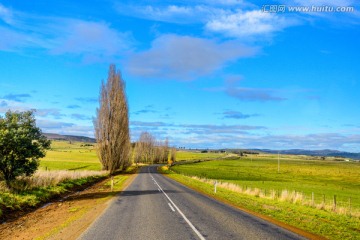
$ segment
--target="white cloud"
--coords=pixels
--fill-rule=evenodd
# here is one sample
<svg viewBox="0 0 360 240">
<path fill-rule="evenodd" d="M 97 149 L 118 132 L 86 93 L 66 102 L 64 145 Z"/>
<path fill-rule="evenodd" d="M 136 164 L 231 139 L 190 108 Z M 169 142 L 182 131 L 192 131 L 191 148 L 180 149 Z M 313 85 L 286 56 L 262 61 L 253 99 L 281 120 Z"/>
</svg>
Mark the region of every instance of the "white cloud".
<svg viewBox="0 0 360 240">
<path fill-rule="evenodd" d="M 210 0 L 208 1 L 198 1 L 191 5 L 190 4 L 181 6 L 175 5 L 160 6 L 156 5 L 132 5 L 132 6 L 121 4 L 117 5 L 117 9 L 120 14 L 151 20 L 166 22 L 181 24 L 191 24 L 195 23 L 202 24 L 207 32 L 212 32 L 219 33 L 227 37 L 238 38 L 244 40 L 244 38 L 256 36 L 256 37 L 265 35 L 267 37 L 272 34 L 282 30 L 290 26 L 298 24 L 298 21 L 294 19 L 294 16 L 267 13 L 260 10 L 261 7 L 245 1 L 228 0 L 219 2 Z"/>
<path fill-rule="evenodd" d="M 315 10 L 297 12 L 298 16 L 302 18 L 304 22 L 313 23 L 318 20 L 325 20 L 331 22 L 336 26 L 343 25 L 359 25 L 359 21 L 360 15 L 358 8 L 360 5 L 358 1 L 350 0 L 330 0 L 332 1 L 324 0 L 315 0 L 311 1 L 307 0 L 283 0 L 280 2 L 286 6 L 299 7 L 310 7 L 310 10 L 313 6 Z M 333 7 L 335 11 L 337 7 L 349 7 L 349 10 L 342 12 L 331 12 L 318 10 L 326 7 Z"/>
<path fill-rule="evenodd" d="M 13 12 L 8 8 L 7 8 L 1 4 L 0 5 L 0 19 L 5 22 L 5 23 L 10 24 L 13 22 Z"/>
<path fill-rule="evenodd" d="M 291 2 L 288 1 L 285 3 L 290 4 L 295 4 L 303 6 L 350 6 L 355 4 L 356 2 L 357 1 L 351 0 L 330 0 L 332 1 L 326 0 L 318 0 L 314 1 L 304 0 L 294 0 Z"/>
<path fill-rule="evenodd" d="M 231 6 L 242 5 L 249 5 L 251 4 L 243 0 L 220 0 L 222 1 L 214 0 L 205 0 L 207 1 L 203 1 L 210 4 L 219 5 Z"/>
<path fill-rule="evenodd" d="M 67 122 L 54 121 L 50 120 L 43 120 L 41 119 L 36 121 L 37 125 L 37 126 L 41 128 L 43 132 L 48 133 L 53 133 L 67 135 L 85 136 L 90 137 L 94 137 L 94 132 L 93 126 L 82 126 Z"/>
<path fill-rule="evenodd" d="M 169 35 L 162 35 L 153 41 L 151 48 L 148 50 L 134 54 L 131 58 L 127 66 L 130 73 L 136 75 L 144 77 L 157 78 L 184 80 L 190 80 L 213 73 L 215 71 L 220 69 L 230 62 L 243 57 L 248 57 L 256 54 L 257 48 L 246 47 L 234 41 L 229 41 L 220 43 L 212 40 L 187 36 Z"/>
<path fill-rule="evenodd" d="M 48 108 L 50 109 L 36 109 L 35 114 L 37 115 L 35 116 L 43 117 L 47 117 L 51 116 L 57 119 L 59 119 L 65 116 L 65 114 L 62 114 L 60 110 L 61 109 L 52 108 Z"/>
<path fill-rule="evenodd" d="M 227 125 L 205 124 L 179 124 L 160 122 L 145 122 L 133 121 L 131 124 L 132 139 L 137 139 L 141 131 L 148 130 L 158 138 L 163 139 L 168 136 L 170 141 L 171 145 L 182 146 L 193 148 L 256 148 L 279 149 L 302 149 L 315 150 L 330 149 L 354 152 L 360 152 L 360 135 L 358 131 L 343 133 L 320 132 L 315 134 L 310 134 L 306 131 L 302 134 L 283 134 L 283 135 L 271 133 L 272 130 L 264 126 L 242 125 Z"/>
<path fill-rule="evenodd" d="M 93 22 L 78 20 L 66 20 L 62 26 L 56 26 L 60 31 L 58 35 L 53 37 L 55 38 L 51 41 L 55 44 L 50 51 L 55 54 L 62 54 L 66 53 L 75 54 L 90 54 L 102 56 L 111 56 L 120 54 L 128 49 L 131 41 L 129 34 L 119 32 L 111 28 L 108 24 L 99 22 Z M 58 25 L 58 22 L 54 23 Z"/>
<path fill-rule="evenodd" d="M 275 96 L 274 93 L 275 91 L 271 89 L 255 88 L 250 88 L 235 87 L 231 88 L 228 88 L 225 90 L 226 94 L 237 99 L 245 101 L 262 101 L 260 102 L 269 101 L 281 101 L 286 100 L 286 98 Z"/>
<path fill-rule="evenodd" d="M 119 13 L 123 15 L 128 15 L 134 17 L 162 22 L 166 22 L 182 24 L 197 23 L 203 23 L 207 21 L 211 15 L 219 14 L 225 12 L 220 8 L 215 8 L 210 6 L 202 5 L 194 5 L 183 6 L 173 5 L 163 6 L 147 5 L 143 6 L 137 5 L 131 5 L 117 4 L 116 8 Z"/>
<path fill-rule="evenodd" d="M 292 25 L 296 24 L 296 21 L 284 17 L 278 14 L 267 13 L 260 10 L 243 11 L 239 9 L 237 11 L 230 14 L 226 14 L 214 19 L 210 20 L 206 25 L 206 29 L 210 31 L 220 33 L 225 35 L 229 37 L 244 38 L 245 37 L 260 36 L 264 35 L 267 36 L 284 29 Z"/>
<path fill-rule="evenodd" d="M 263 88 L 240 87 L 239 84 L 242 80 L 242 77 L 238 75 L 228 75 L 225 81 L 225 86 L 222 87 L 204 88 L 205 91 L 218 92 L 223 92 L 229 96 L 236 98 L 243 101 L 258 101 L 262 102 L 271 101 L 283 101 L 288 99 L 283 97 L 279 89 Z M 296 90 L 299 91 L 305 91 L 303 90 Z"/>
<path fill-rule="evenodd" d="M 4 27 L 0 26 L 0 35 L 1 33 L 0 42 L 0 50 L 5 51 L 16 51 L 22 48 L 25 48 L 34 46 L 34 40 L 32 35 L 30 34 L 26 34 L 20 31 L 8 28 L 9 27 Z"/>
<path fill-rule="evenodd" d="M 27 103 L 11 100 L 0 97 L 0 103 L 1 101 L 0 108 L 0 113 L 4 113 L 8 111 L 8 110 L 15 111 L 26 111 L 31 109 L 29 105 Z"/>
<path fill-rule="evenodd" d="M 8 9 L 0 5 L 0 19 L 8 24 L 0 24 L 0 50 L 7 51 L 25 51 L 29 49 L 35 49 L 44 50 L 52 54 L 70 54 L 82 57 L 88 61 L 108 61 L 117 58 L 130 49 L 133 41 L 131 34 L 118 31 L 105 22 L 98 22 L 67 18 L 60 18 L 34 15 L 17 12 L 10 14 Z"/>
</svg>

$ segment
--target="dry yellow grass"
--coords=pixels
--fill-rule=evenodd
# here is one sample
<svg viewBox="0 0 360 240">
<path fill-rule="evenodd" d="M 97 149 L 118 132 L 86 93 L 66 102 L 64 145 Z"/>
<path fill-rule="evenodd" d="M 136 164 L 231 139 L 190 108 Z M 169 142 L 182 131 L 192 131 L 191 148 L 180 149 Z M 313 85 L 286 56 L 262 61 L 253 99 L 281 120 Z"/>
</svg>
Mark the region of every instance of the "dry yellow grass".
<svg viewBox="0 0 360 240">
<path fill-rule="evenodd" d="M 278 193 L 276 190 L 272 190 L 269 192 L 265 192 L 261 189 L 248 187 L 244 188 L 243 187 L 233 183 L 217 181 L 217 187 L 223 188 L 229 190 L 240 193 L 261 198 L 265 198 L 269 199 L 298 204 L 306 206 L 310 206 L 319 209 L 336 212 L 336 213 L 341 215 L 345 215 L 349 214 L 349 209 L 345 207 L 341 207 L 337 206 L 335 209 L 333 204 L 327 204 L 323 203 L 319 204 L 314 204 L 312 199 L 307 199 L 303 193 L 294 191 L 290 191 L 286 189 L 282 190 Z M 191 178 L 205 183 L 215 185 L 215 180 L 203 178 L 200 178 L 196 176 L 191 176 Z M 354 217 L 360 217 L 360 212 L 352 209 L 351 214 Z"/>
<path fill-rule="evenodd" d="M 38 170 L 35 174 L 29 177 L 19 177 L 15 183 L 16 185 L 16 189 L 27 190 L 33 189 L 39 187 L 46 187 L 55 186 L 60 183 L 67 180 L 72 180 L 89 177 L 94 176 L 103 176 L 109 173 L 106 171 L 92 171 L 88 170 L 76 171 L 60 170 L 46 171 L 42 170 Z M 0 184 L 0 191 L 9 191 L 5 185 L 5 184 Z"/>
</svg>

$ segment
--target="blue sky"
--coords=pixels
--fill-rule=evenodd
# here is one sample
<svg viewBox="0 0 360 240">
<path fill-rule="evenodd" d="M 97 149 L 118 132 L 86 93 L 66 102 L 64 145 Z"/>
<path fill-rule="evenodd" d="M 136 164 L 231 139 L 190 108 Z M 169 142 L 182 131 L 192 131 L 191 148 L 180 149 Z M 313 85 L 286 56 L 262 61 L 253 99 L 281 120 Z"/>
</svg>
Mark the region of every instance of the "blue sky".
<svg viewBox="0 0 360 240">
<path fill-rule="evenodd" d="M 0 114 L 8 109 L 17 110 L 37 109 L 37 124 L 46 132 L 88 136 L 93 137 L 92 119 L 95 114 L 101 80 L 106 79 L 109 64 L 114 63 L 121 72 L 125 81 L 130 110 L 131 136 L 133 141 L 137 139 L 141 131 L 149 131 L 159 139 L 169 138 L 172 145 L 195 148 L 213 148 L 332 149 L 360 152 L 360 60 L 360 21 L 359 4 L 354 0 L 309 1 L 301 0 L 258 1 L 234 0 L 216 1 L 212 0 L 180 1 L 69 1 L 0 1 Z M 293 6 L 306 7 L 327 6 L 333 9 L 351 7 L 345 12 L 332 12 L 320 10 L 291 12 Z M 270 6 L 285 6 L 285 11 L 269 12 Z"/>
</svg>

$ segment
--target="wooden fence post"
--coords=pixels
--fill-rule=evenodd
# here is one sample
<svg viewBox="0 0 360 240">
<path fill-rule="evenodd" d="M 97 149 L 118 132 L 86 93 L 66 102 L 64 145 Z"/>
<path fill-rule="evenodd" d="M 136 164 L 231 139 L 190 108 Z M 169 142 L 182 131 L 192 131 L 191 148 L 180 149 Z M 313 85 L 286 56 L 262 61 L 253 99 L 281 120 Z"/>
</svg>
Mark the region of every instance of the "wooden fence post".
<svg viewBox="0 0 360 240">
<path fill-rule="evenodd" d="M 349 214 L 351 217 L 351 197 L 349 197 Z"/>
<path fill-rule="evenodd" d="M 216 195 L 217 191 L 217 180 L 215 180 L 214 187 L 214 192 Z"/>
<path fill-rule="evenodd" d="M 312 205 L 314 208 L 314 192 L 312 192 Z"/>
<path fill-rule="evenodd" d="M 336 195 L 334 195 L 333 203 L 334 205 L 334 212 L 336 209 Z"/>
<path fill-rule="evenodd" d="M 111 177 L 111 192 L 113 191 L 114 183 L 114 179 L 112 175 Z"/>
</svg>

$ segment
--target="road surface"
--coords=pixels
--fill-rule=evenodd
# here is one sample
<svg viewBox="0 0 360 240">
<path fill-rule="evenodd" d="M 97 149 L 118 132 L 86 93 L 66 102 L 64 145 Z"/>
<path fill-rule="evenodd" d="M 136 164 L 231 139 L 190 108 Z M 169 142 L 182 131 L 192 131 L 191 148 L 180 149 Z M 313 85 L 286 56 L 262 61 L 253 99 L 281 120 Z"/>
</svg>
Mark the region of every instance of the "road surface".
<svg viewBox="0 0 360 240">
<path fill-rule="evenodd" d="M 201 239 L 278 239 L 305 239 L 300 236 L 279 227 L 263 220 L 203 195 L 157 173 L 156 166 L 151 166 L 147 167 L 143 167 L 138 175 L 125 191 L 118 196 L 116 198 L 107 209 L 79 238 L 85 240 L 104 239 L 109 240 L 114 239 L 144 239 L 148 240 L 152 239 L 157 240 L 164 239 L 168 240 Z"/>
</svg>

